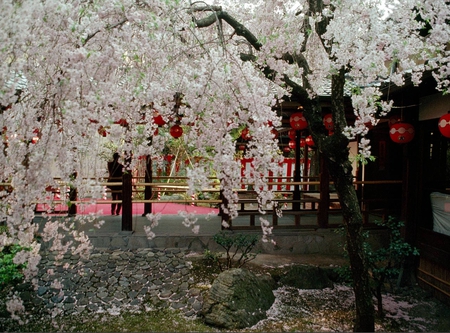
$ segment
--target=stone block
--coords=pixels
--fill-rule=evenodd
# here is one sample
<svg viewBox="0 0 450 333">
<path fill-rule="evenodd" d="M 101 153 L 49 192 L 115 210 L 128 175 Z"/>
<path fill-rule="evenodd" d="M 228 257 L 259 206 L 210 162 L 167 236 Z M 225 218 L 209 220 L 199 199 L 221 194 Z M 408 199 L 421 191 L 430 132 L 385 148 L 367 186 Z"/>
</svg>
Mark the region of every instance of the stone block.
<svg viewBox="0 0 450 333">
<path fill-rule="evenodd" d="M 110 247 L 113 248 L 118 248 L 123 249 L 127 248 L 128 244 L 126 237 L 123 237 L 119 235 L 115 235 L 117 236 L 113 236 L 111 239 Z"/>
<path fill-rule="evenodd" d="M 228 329 L 240 329 L 251 326 L 255 324 L 266 317 L 266 312 L 272 305 L 275 299 L 272 289 L 276 286 L 271 277 L 267 275 L 257 275 L 245 269 L 238 268 L 228 270 L 221 273 L 214 281 L 203 304 L 202 311 L 207 324 Z"/>
<path fill-rule="evenodd" d="M 148 241 L 147 237 L 143 236 L 133 236 L 129 238 L 128 244 L 128 248 L 132 249 L 147 248 L 148 246 Z"/>
</svg>

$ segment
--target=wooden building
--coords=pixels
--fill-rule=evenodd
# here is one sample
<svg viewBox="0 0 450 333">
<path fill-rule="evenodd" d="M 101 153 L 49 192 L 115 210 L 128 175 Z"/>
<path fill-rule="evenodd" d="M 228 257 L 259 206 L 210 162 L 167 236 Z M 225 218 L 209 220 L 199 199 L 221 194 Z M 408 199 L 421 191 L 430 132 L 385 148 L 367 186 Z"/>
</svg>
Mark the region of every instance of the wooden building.
<svg viewBox="0 0 450 333">
<path fill-rule="evenodd" d="M 366 176 L 375 178 L 386 172 L 387 177 L 401 177 L 403 181 L 401 192 L 401 217 L 406 222 L 405 237 L 408 242 L 419 248 L 420 254 L 417 264 L 417 280 L 420 286 L 431 291 L 439 298 L 450 303 L 450 139 L 442 135 L 438 127 L 439 118 L 450 111 L 450 96 L 439 93 L 436 89 L 436 84 L 430 73 L 427 73 L 418 87 L 408 83 L 403 87 L 397 88 L 388 85 L 384 86 L 384 97 L 393 99 L 396 107 L 389 116 L 398 118 L 414 126 L 415 134 L 411 142 L 403 144 L 392 143 L 386 135 L 388 130 L 387 123 L 381 125 L 373 135 L 375 155 L 385 156 L 369 166 Z"/>
</svg>

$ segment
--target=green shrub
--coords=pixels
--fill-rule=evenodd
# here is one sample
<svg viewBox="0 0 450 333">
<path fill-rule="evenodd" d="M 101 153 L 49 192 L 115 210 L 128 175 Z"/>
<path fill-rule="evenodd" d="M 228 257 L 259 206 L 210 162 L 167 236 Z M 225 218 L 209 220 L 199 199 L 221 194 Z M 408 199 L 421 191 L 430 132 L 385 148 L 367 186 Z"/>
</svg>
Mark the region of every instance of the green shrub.
<svg viewBox="0 0 450 333">
<path fill-rule="evenodd" d="M 398 278 L 405 262 L 407 258 L 412 255 L 416 256 L 419 255 L 418 250 L 403 240 L 401 233 L 401 229 L 405 224 L 394 217 L 390 216 L 386 221 L 375 221 L 377 225 L 387 228 L 389 236 L 389 243 L 387 247 L 383 247 L 377 250 L 373 250 L 369 243 L 366 241 L 363 248 L 368 265 L 369 272 L 371 279 L 371 288 L 373 293 L 377 300 L 377 309 L 379 317 L 383 317 L 382 296 L 382 292 L 384 287 L 387 282 L 391 285 L 391 280 Z M 352 283 L 350 271 L 350 267 L 341 267 L 336 270 L 341 280 Z M 363 234 L 366 239 L 369 237 L 369 232 Z M 345 245 L 344 252 L 347 253 Z"/>
<path fill-rule="evenodd" d="M 235 267 L 242 267 L 248 262 L 256 258 L 257 253 L 251 253 L 251 252 L 259 240 L 259 236 L 255 234 L 242 234 L 240 233 L 236 234 L 224 231 L 222 231 L 213 236 L 214 241 L 224 249 L 226 254 L 225 263 L 222 263 L 222 255 L 220 254 L 214 253 L 208 250 L 205 251 L 205 257 L 218 265 L 221 271 Z"/>
<path fill-rule="evenodd" d="M 15 285 L 23 281 L 24 276 L 22 272 L 26 267 L 28 263 L 18 264 L 14 264 L 14 258 L 17 253 L 23 250 L 30 250 L 30 248 L 25 248 L 21 246 L 16 244 L 12 244 L 4 247 L 0 253 L 0 291 L 4 289 L 8 286 Z"/>
</svg>

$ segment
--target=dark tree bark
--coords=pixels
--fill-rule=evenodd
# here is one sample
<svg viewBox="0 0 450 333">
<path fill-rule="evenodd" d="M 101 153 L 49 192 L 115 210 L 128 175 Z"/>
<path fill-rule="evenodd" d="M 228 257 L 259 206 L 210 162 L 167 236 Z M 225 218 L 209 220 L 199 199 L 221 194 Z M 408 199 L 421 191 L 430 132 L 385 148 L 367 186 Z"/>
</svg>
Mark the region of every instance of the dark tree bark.
<svg viewBox="0 0 450 333">
<path fill-rule="evenodd" d="M 335 127 L 335 132 L 329 139 L 322 152 L 328 157 L 330 174 L 335 186 L 341 204 L 346 232 L 347 249 L 350 262 L 353 281 L 353 287 L 355 295 L 356 311 L 356 317 L 354 331 L 361 332 L 374 332 L 374 310 L 367 263 L 364 254 L 363 245 L 365 241 L 363 237 L 363 219 L 356 191 L 353 185 L 352 165 L 349 159 L 348 140 L 341 132 L 346 124 L 344 105 L 344 86 L 345 82 L 344 71 L 341 69 L 340 73 L 332 77 L 332 110 Z"/>
<path fill-rule="evenodd" d="M 352 166 L 349 157 L 348 140 L 342 133 L 343 128 L 347 125 L 345 117 L 344 102 L 344 86 L 345 82 L 344 71 L 342 70 L 332 77 L 332 111 L 335 128 L 334 134 L 329 136 L 323 125 L 321 107 L 318 98 L 310 100 L 304 88 L 287 79 L 285 81 L 294 88 L 293 93 L 300 98 L 309 127 L 314 140 L 319 150 L 327 161 L 331 179 L 334 181 L 335 188 L 341 205 L 343 220 L 346 231 L 346 240 L 353 281 L 353 286 L 355 297 L 355 308 L 356 314 L 354 332 L 373 332 L 375 328 L 374 323 L 375 317 L 367 263 L 364 255 L 363 246 L 365 241 L 363 235 L 363 219 L 356 191 L 353 184 Z"/>
</svg>

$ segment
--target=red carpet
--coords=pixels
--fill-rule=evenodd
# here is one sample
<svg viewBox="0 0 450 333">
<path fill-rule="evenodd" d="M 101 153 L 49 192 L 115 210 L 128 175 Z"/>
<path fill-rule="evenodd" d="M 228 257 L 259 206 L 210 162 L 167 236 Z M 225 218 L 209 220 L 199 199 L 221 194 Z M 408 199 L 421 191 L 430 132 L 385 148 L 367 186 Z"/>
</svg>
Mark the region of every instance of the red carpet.
<svg viewBox="0 0 450 333">
<path fill-rule="evenodd" d="M 171 203 L 152 203 L 152 213 L 156 214 L 156 213 L 177 215 L 179 211 L 185 211 L 190 213 L 194 212 L 198 214 L 208 214 L 212 212 L 218 214 L 218 208 L 213 208 L 187 205 L 183 204 Z M 102 215 L 111 215 L 111 204 L 90 204 L 88 205 L 77 205 L 77 214 L 86 215 L 92 213 L 96 213 Z M 133 203 L 132 212 L 133 215 L 142 215 L 144 212 L 144 203 L 138 203 L 134 204 Z M 56 204 L 53 210 L 56 214 L 57 212 L 66 213 L 67 211 L 67 205 Z M 45 211 L 45 205 L 39 204 L 36 211 L 40 212 Z"/>
</svg>

